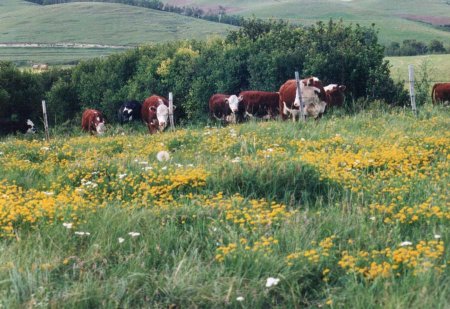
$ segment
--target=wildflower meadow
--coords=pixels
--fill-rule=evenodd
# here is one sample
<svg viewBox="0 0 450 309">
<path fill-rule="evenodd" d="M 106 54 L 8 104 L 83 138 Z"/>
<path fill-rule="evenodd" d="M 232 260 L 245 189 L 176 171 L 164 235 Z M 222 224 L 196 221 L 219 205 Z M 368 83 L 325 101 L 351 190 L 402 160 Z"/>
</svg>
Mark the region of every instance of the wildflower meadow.
<svg viewBox="0 0 450 309">
<path fill-rule="evenodd" d="M 352 115 L 329 114 L 320 120 L 303 123 L 261 121 L 223 127 L 213 123 L 206 127 L 187 127 L 150 136 L 144 131 L 110 126 L 105 136 L 88 136 L 77 129 L 69 134 L 53 134 L 49 143 L 38 137 L 9 137 L 0 140 L 0 308 L 26 307 L 75 308 L 117 307 L 176 308 L 196 307 L 279 308 L 325 307 L 330 308 L 444 308 L 450 307 L 449 263 L 450 201 L 449 197 L 450 113 L 449 108 L 425 105 L 417 116 L 405 109 L 369 110 Z"/>
</svg>

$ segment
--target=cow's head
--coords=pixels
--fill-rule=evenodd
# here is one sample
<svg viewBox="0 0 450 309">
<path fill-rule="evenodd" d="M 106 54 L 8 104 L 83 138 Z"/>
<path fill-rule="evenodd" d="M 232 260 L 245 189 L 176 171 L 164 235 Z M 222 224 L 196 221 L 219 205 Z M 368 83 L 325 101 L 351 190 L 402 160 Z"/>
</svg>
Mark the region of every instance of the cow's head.
<svg viewBox="0 0 450 309">
<path fill-rule="evenodd" d="M 165 105 L 161 99 L 159 99 L 158 102 L 159 105 L 158 106 L 156 109 L 156 115 L 158 122 L 159 126 L 158 128 L 161 133 L 167 126 L 169 113 L 169 108 Z"/>
<path fill-rule="evenodd" d="M 95 114 L 93 119 L 92 122 L 95 129 L 98 134 L 103 134 L 106 130 L 105 124 L 105 120 L 103 116 L 102 115 L 97 113 L 98 114 Z"/>
<path fill-rule="evenodd" d="M 229 106 L 232 112 L 233 113 L 234 113 L 238 112 L 239 108 L 239 104 L 243 99 L 243 97 L 241 96 L 237 97 L 236 95 L 232 95 L 226 99 L 225 100 L 225 101 Z"/>
<path fill-rule="evenodd" d="M 29 134 L 27 133 L 33 134 L 37 132 L 37 130 L 33 122 L 29 119 L 28 119 L 26 123 L 26 131 L 25 133 Z"/>
<path fill-rule="evenodd" d="M 125 121 L 132 121 L 133 119 L 133 109 L 131 107 L 125 106 L 122 112 L 122 119 Z"/>
</svg>

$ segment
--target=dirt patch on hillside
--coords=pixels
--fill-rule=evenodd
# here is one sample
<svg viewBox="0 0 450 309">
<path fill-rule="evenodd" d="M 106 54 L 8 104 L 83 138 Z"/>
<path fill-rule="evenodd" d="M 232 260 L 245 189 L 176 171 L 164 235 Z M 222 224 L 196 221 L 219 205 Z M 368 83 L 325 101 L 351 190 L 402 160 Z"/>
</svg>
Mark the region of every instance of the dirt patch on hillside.
<svg viewBox="0 0 450 309">
<path fill-rule="evenodd" d="M 450 17 L 440 16 L 435 16 L 419 15 L 405 14 L 401 14 L 397 16 L 407 19 L 407 20 L 418 21 L 438 26 L 446 25 L 450 25 Z"/>
</svg>

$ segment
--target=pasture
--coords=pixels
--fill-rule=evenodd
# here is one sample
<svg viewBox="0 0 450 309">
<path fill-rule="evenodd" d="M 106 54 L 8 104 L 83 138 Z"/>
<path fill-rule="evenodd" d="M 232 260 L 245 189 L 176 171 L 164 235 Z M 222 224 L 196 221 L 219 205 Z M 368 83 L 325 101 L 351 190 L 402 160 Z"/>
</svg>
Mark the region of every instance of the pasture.
<svg viewBox="0 0 450 309">
<path fill-rule="evenodd" d="M 425 68 L 431 84 L 438 82 L 450 82 L 450 54 L 441 54 L 439 55 L 424 55 L 420 56 L 398 57 L 386 57 L 392 66 L 391 69 L 391 75 L 394 80 L 408 80 L 408 65 L 413 63 L 417 77 L 415 78 L 421 77 Z"/>
<path fill-rule="evenodd" d="M 0 234 L 0 306 L 5 307 L 211 307 L 259 308 L 263 307 L 442 308 L 450 306 L 449 265 L 449 160 L 450 156 L 449 109 L 425 104 L 416 119 L 409 110 L 383 108 L 375 104 L 373 108 L 354 115 L 329 114 L 317 122 L 297 123 L 276 121 L 248 123 L 223 127 L 214 126 L 185 128 L 154 135 L 147 135 L 142 125 L 109 128 L 107 136 L 94 137 L 82 134 L 78 129 L 54 135 L 48 144 L 39 137 L 2 138 L 0 145 Z M 168 151 L 168 161 L 156 159 L 159 151 Z"/>
<path fill-rule="evenodd" d="M 230 14 L 237 14 L 249 17 L 254 16 L 261 18 L 281 18 L 289 20 L 294 23 L 301 23 L 307 25 L 314 24 L 317 20 L 327 21 L 331 18 L 337 20 L 342 18 L 345 22 L 369 26 L 374 23 L 379 30 L 379 38 L 382 43 L 394 41 L 401 42 L 406 39 L 414 39 L 427 42 L 434 39 L 446 42 L 450 42 L 450 32 L 443 31 L 433 27 L 431 23 L 443 23 L 450 24 L 450 11 L 449 6 L 445 1 L 427 0 L 401 0 L 397 1 L 383 0 L 360 0 L 356 1 L 330 0 L 320 1 L 304 0 L 300 1 L 296 0 L 277 1 L 269 0 L 227 1 L 225 5 L 223 1 L 213 0 L 190 0 L 186 1 L 170 0 L 165 0 L 162 2 L 185 5 L 195 5 L 206 8 L 222 6 L 226 8 Z M 435 21 L 438 16 L 441 21 Z"/>
</svg>

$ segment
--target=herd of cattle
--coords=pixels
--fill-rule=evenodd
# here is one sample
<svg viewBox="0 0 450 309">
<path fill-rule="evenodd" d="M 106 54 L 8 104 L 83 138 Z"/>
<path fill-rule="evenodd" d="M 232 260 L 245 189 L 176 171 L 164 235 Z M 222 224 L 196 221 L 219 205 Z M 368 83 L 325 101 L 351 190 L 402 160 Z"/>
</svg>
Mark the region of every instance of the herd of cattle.
<svg viewBox="0 0 450 309">
<path fill-rule="evenodd" d="M 301 115 L 302 110 L 305 117 L 319 118 L 324 112 L 326 106 L 343 106 L 345 86 L 334 84 L 324 87 L 319 79 L 314 76 L 300 81 L 300 91 L 297 91 L 297 85 L 296 80 L 289 80 L 281 86 L 279 92 L 253 91 L 242 91 L 239 95 L 217 94 L 212 95 L 209 101 L 209 107 L 210 117 L 225 123 L 238 123 L 252 118 L 269 119 L 276 119 L 279 115 L 283 119 L 292 118 L 295 122 Z M 121 123 L 129 122 L 135 120 L 142 120 L 148 128 L 150 134 L 163 131 L 168 126 L 169 108 L 169 103 L 166 98 L 156 95 L 152 95 L 141 104 L 136 101 L 130 101 L 123 103 L 119 110 L 118 116 Z M 105 122 L 101 112 L 97 110 L 86 110 L 82 116 L 82 129 L 88 132 L 100 134 L 104 132 Z"/>
<path fill-rule="evenodd" d="M 338 107 L 342 106 L 345 98 L 344 93 L 346 86 L 342 85 L 332 84 L 324 87 L 318 77 L 309 77 L 300 81 L 300 91 L 297 91 L 297 80 L 288 80 L 281 86 L 278 92 L 254 91 L 243 91 L 237 95 L 219 94 L 212 95 L 209 101 L 209 110 L 210 118 L 226 123 L 238 123 L 252 118 L 267 119 L 275 119 L 279 117 L 284 120 L 290 118 L 294 121 L 301 117 L 310 117 L 317 119 L 321 117 L 327 107 Z M 142 104 L 136 101 L 130 101 L 123 103 L 118 112 L 118 117 L 121 124 L 137 120 L 142 120 L 148 128 L 150 134 L 163 131 L 168 126 L 169 110 L 169 102 L 165 97 L 153 95 L 145 99 Z M 82 130 L 95 134 L 101 134 L 105 132 L 105 118 L 99 110 L 89 109 L 82 113 Z M 36 133 L 36 128 L 33 122 L 29 119 L 25 122 L 6 121 L 0 119 L 0 134 L 25 133 Z M 431 97 L 433 103 L 439 102 L 450 103 L 450 83 L 438 83 L 433 86 Z"/>
</svg>

